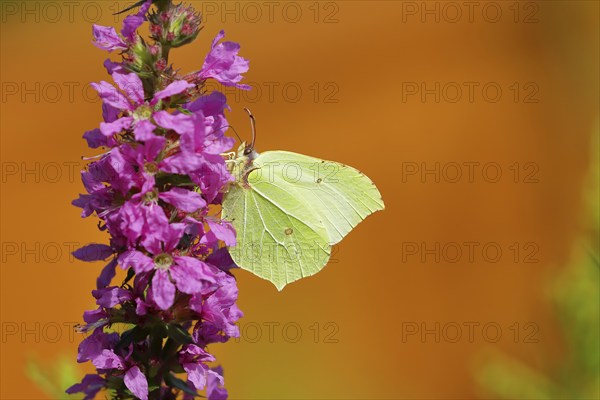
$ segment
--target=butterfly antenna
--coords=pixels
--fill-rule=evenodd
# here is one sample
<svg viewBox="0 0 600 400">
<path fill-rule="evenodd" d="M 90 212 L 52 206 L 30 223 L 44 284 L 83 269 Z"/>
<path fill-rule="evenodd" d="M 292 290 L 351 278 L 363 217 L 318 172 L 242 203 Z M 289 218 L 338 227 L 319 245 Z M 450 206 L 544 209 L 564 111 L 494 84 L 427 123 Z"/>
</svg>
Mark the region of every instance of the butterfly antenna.
<svg viewBox="0 0 600 400">
<path fill-rule="evenodd" d="M 229 125 L 224 127 L 222 127 L 226 129 L 227 128 L 231 128 L 234 132 L 238 139 L 239 139 L 240 143 L 244 142 L 243 141 L 240 136 L 237 132 L 233 126 Z"/>
<path fill-rule="evenodd" d="M 248 108 L 244 108 L 244 109 L 248 114 L 250 118 L 251 122 L 252 136 L 252 141 L 250 147 L 253 151 L 254 149 L 255 142 L 256 136 L 256 122 L 255 118 L 251 112 Z"/>
</svg>

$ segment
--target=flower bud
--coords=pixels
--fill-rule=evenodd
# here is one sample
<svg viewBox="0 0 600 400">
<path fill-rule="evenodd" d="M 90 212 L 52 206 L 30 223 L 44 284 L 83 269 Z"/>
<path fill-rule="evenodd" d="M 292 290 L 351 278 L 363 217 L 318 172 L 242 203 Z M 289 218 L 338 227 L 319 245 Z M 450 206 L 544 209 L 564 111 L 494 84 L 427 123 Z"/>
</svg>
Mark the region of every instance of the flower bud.
<svg viewBox="0 0 600 400">
<path fill-rule="evenodd" d="M 139 74 L 143 74 L 149 71 L 149 66 L 153 66 L 157 58 L 157 52 L 155 48 L 147 44 L 142 40 L 138 40 L 129 50 L 125 57 L 125 61 L 128 69 Z"/>
<path fill-rule="evenodd" d="M 201 22 L 200 13 L 195 12 L 192 7 L 182 4 L 172 5 L 168 10 L 154 13 L 149 17 L 151 37 L 158 42 L 160 42 L 170 47 L 178 47 L 191 42 L 195 39 L 201 29 Z"/>
</svg>

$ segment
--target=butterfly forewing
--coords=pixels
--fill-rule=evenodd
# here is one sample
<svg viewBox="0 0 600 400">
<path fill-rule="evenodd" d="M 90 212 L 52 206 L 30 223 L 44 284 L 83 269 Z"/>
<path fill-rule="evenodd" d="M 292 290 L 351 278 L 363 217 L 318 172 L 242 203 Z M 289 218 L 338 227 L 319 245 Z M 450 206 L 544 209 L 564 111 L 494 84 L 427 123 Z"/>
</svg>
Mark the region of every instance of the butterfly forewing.
<svg viewBox="0 0 600 400">
<path fill-rule="evenodd" d="M 337 243 L 370 214 L 384 208 L 384 203 L 378 190 L 370 179 L 359 171 L 343 164 L 285 151 L 268 151 L 260 155 L 253 163 L 261 169 L 250 173 L 249 180 L 251 184 L 253 179 L 257 181 L 266 181 L 278 187 L 283 191 L 291 193 L 307 202 L 310 206 L 312 212 L 320 221 L 327 230 L 329 245 Z"/>
</svg>

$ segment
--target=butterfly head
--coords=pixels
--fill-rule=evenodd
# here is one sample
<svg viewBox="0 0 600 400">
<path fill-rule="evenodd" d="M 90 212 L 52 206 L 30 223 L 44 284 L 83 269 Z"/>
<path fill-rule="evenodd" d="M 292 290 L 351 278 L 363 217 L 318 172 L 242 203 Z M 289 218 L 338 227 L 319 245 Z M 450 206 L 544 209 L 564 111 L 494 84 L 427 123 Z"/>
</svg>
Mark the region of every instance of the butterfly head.
<svg viewBox="0 0 600 400">
<path fill-rule="evenodd" d="M 255 122 L 254 117 L 248 109 L 244 110 L 249 114 L 252 128 L 252 143 L 247 143 L 243 140 L 239 147 L 238 147 L 235 160 L 231 163 L 230 172 L 236 177 L 236 181 L 247 185 L 247 177 L 250 172 L 257 168 L 254 164 L 254 160 L 260 155 L 255 150 L 254 145 L 256 136 L 255 127 Z"/>
<path fill-rule="evenodd" d="M 245 187 L 248 187 L 248 174 L 258 168 L 254 165 L 254 161 L 259 155 L 253 148 L 244 142 L 242 142 L 237 151 L 237 157 L 230 163 L 230 172 L 235 179 L 235 182 Z"/>
<path fill-rule="evenodd" d="M 237 154 L 238 158 L 248 158 L 250 162 L 251 161 L 255 159 L 258 155 L 253 146 L 244 142 L 243 141 L 239 147 L 238 146 Z"/>
</svg>

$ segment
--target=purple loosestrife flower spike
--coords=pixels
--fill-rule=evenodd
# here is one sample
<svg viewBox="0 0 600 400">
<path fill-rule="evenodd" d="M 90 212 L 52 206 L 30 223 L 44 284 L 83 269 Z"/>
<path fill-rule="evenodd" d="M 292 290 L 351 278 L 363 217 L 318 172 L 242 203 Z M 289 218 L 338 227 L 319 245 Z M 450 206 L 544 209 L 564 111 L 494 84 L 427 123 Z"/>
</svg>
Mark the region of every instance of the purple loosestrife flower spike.
<svg viewBox="0 0 600 400">
<path fill-rule="evenodd" d="M 228 108 L 225 96 L 217 91 L 205 95 L 204 81 L 212 77 L 224 85 L 248 89 L 241 81 L 249 62 L 238 55 L 240 46 L 231 42 L 219 43 L 224 34 L 220 33 L 214 41 L 201 71 L 181 76 L 168 63 L 169 50 L 193 42 L 200 30 L 200 16 L 189 5 L 173 5 L 171 0 L 147 1 L 136 3 L 140 10 L 125 18 L 119 34 L 115 28 L 96 25 L 92 28 L 95 47 L 122 55 L 121 61 L 106 60 L 104 65 L 116 85 L 104 81 L 92 84 L 102 100 L 103 122 L 83 135 L 89 147 L 98 153 L 80 174 L 85 190 L 72 204 L 82 209 L 82 218 L 94 215 L 100 220 L 98 227 L 109 235 L 109 242 L 88 244 L 72 253 L 78 260 L 90 262 L 105 260 L 92 294 L 98 308 L 84 312 L 84 324 L 77 329 L 86 335 L 79 345 L 77 362 L 92 362 L 97 371 L 67 389 L 67 394 L 81 393 L 90 400 L 104 390 L 116 399 L 190 399 L 203 396 L 216 400 L 226 399 L 222 369 L 209 367 L 215 360 L 207 346 L 240 336 L 236 323 L 242 314 L 236 304 L 238 293 L 236 281 L 230 270 L 235 267 L 226 247 L 236 245 L 236 235 L 232 225 L 209 212 L 210 204 L 218 204 L 232 177 L 222 154 L 232 149 L 235 140 L 225 135 L 228 124 L 224 114 Z M 150 39 L 142 39 L 138 30 L 146 21 L 150 21 Z M 114 282 L 117 266 L 127 271 L 125 279 Z M 118 333 L 111 327 L 122 323 L 130 329 Z M 183 370 L 187 375 L 184 381 L 177 377 Z"/>
</svg>

